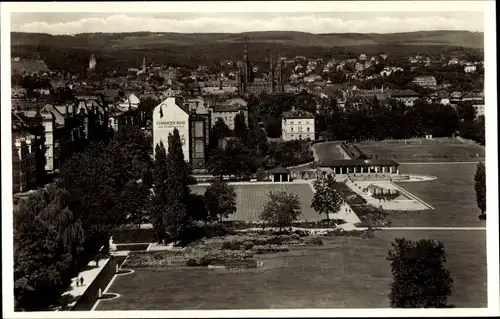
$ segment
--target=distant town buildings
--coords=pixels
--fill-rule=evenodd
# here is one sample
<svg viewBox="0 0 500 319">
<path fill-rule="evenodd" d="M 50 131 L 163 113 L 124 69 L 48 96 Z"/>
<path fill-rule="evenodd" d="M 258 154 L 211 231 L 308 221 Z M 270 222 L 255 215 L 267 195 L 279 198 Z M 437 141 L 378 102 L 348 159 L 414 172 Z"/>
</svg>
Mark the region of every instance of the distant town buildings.
<svg viewBox="0 0 500 319">
<path fill-rule="evenodd" d="M 434 76 L 416 76 L 412 82 L 413 83 L 420 86 L 429 88 L 437 86 L 437 82 Z"/>
</svg>

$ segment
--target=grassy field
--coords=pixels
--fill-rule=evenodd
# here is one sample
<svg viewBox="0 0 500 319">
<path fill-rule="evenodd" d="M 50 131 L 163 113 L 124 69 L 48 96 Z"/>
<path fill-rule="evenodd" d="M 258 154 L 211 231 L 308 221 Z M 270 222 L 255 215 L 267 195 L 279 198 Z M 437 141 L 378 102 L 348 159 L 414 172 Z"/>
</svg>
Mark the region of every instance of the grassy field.
<svg viewBox="0 0 500 319">
<path fill-rule="evenodd" d="M 227 220 L 236 220 L 255 221 L 259 220 L 259 216 L 262 211 L 264 206 L 268 199 L 268 195 L 269 191 L 286 191 L 291 193 L 295 193 L 299 195 L 302 207 L 302 214 L 299 218 L 299 220 L 317 221 L 323 218 L 310 207 L 313 195 L 311 187 L 307 184 L 274 184 L 270 183 L 266 185 L 259 184 L 255 185 L 234 185 L 235 190 L 237 197 L 237 212 Z M 205 192 L 206 186 L 193 185 L 191 188 L 194 193 L 201 194 Z"/>
<path fill-rule="evenodd" d="M 376 155 L 380 158 L 386 158 L 398 161 L 410 162 L 455 161 L 475 161 L 479 158 L 484 160 L 485 154 L 485 148 L 474 144 L 466 144 L 450 139 L 442 139 L 436 141 L 422 140 L 422 145 L 417 144 L 414 139 L 410 144 L 406 145 L 402 142 L 391 141 L 367 142 L 357 144 L 358 148 L 368 156 Z"/>
<path fill-rule="evenodd" d="M 313 146 L 315 150 L 315 160 L 330 159 L 334 159 L 343 160 L 344 156 L 340 152 L 337 147 L 336 143 L 326 142 L 324 143 L 320 143 L 316 144 Z"/>
<path fill-rule="evenodd" d="M 457 227 L 484 227 L 487 223 L 478 219 L 480 212 L 477 208 L 474 187 L 474 176 L 476 168 L 476 164 L 405 164 L 400 166 L 400 172 L 405 173 L 420 174 L 436 176 L 436 180 L 421 182 L 403 182 L 397 184 L 429 204 L 436 209 L 416 212 L 390 212 L 389 219 L 393 226 L 410 227 L 428 226 Z"/>
<path fill-rule="evenodd" d="M 386 258 L 390 244 L 395 238 L 404 236 L 409 239 L 429 238 L 441 240 L 444 244 L 448 257 L 445 267 L 450 271 L 454 280 L 453 293 L 448 301 L 458 307 L 487 307 L 485 231 L 405 231 L 378 231 L 374 239 L 335 237 L 327 237 L 323 246 L 305 248 L 301 247 L 292 248 L 290 252 L 258 256 L 258 260 L 263 261 L 265 267 L 248 270 L 233 271 L 222 269 L 186 269 L 138 270 L 130 275 L 118 277 L 108 292 L 122 294 L 118 299 L 101 302 L 96 310 L 162 310 L 233 309 L 312 308 L 382 308 L 389 307 L 389 285 L 392 280 L 389 263 Z"/>
</svg>

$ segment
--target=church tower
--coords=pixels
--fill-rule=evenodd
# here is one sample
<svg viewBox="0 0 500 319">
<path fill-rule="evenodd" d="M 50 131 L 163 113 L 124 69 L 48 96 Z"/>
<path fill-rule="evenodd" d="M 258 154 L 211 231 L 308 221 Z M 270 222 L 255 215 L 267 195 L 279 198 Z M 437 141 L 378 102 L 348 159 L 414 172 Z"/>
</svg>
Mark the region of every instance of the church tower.
<svg viewBox="0 0 500 319">
<path fill-rule="evenodd" d="M 96 60 L 95 56 L 92 54 L 89 61 L 89 69 L 91 70 L 95 69 L 97 63 Z"/>
<path fill-rule="evenodd" d="M 245 38 L 244 52 L 243 61 L 243 66 L 242 64 L 243 70 L 243 76 L 245 85 L 249 84 L 252 81 L 251 76 L 252 69 L 250 60 L 248 56 L 248 50 L 247 39 Z"/>
<path fill-rule="evenodd" d="M 270 67 L 269 76 L 270 74 L 269 80 L 270 92 L 273 93 L 275 92 L 275 70 L 273 58 L 272 52 L 271 50 L 270 59 Z"/>
<path fill-rule="evenodd" d="M 143 57 L 142 67 L 142 71 L 145 75 L 146 71 L 146 64 L 145 57 Z"/>
<path fill-rule="evenodd" d="M 280 54 L 278 60 L 277 75 L 278 79 L 277 80 L 277 90 L 280 92 L 284 92 L 284 71 L 283 60 L 282 62 Z"/>
</svg>

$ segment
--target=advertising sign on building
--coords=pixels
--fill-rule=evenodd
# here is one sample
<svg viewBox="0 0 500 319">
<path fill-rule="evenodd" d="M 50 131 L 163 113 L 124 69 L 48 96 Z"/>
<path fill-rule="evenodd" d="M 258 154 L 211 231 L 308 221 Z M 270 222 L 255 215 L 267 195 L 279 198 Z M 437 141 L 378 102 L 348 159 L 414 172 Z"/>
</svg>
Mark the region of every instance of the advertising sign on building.
<svg viewBox="0 0 500 319">
<path fill-rule="evenodd" d="M 179 132 L 180 137 L 185 160 L 189 162 L 189 149 L 190 145 L 189 134 L 189 114 L 187 113 L 175 103 L 175 98 L 168 98 L 160 103 L 153 111 L 153 154 L 155 151 L 156 145 L 162 141 L 168 154 L 168 138 L 169 134 L 173 134 L 175 127 Z"/>
</svg>

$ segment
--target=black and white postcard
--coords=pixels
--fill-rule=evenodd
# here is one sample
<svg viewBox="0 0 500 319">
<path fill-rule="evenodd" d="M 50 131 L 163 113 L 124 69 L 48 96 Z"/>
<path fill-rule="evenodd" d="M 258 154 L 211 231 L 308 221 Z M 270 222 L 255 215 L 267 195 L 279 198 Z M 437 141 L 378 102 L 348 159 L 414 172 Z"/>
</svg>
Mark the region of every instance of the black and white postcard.
<svg viewBox="0 0 500 319">
<path fill-rule="evenodd" d="M 495 7 L 494 1 L 231 1 L 145 2 L 92 2 L 1 3 L 2 88 L 2 299 L 5 318 L 292 317 L 487 316 L 500 315 L 499 306 L 497 117 Z"/>
</svg>

